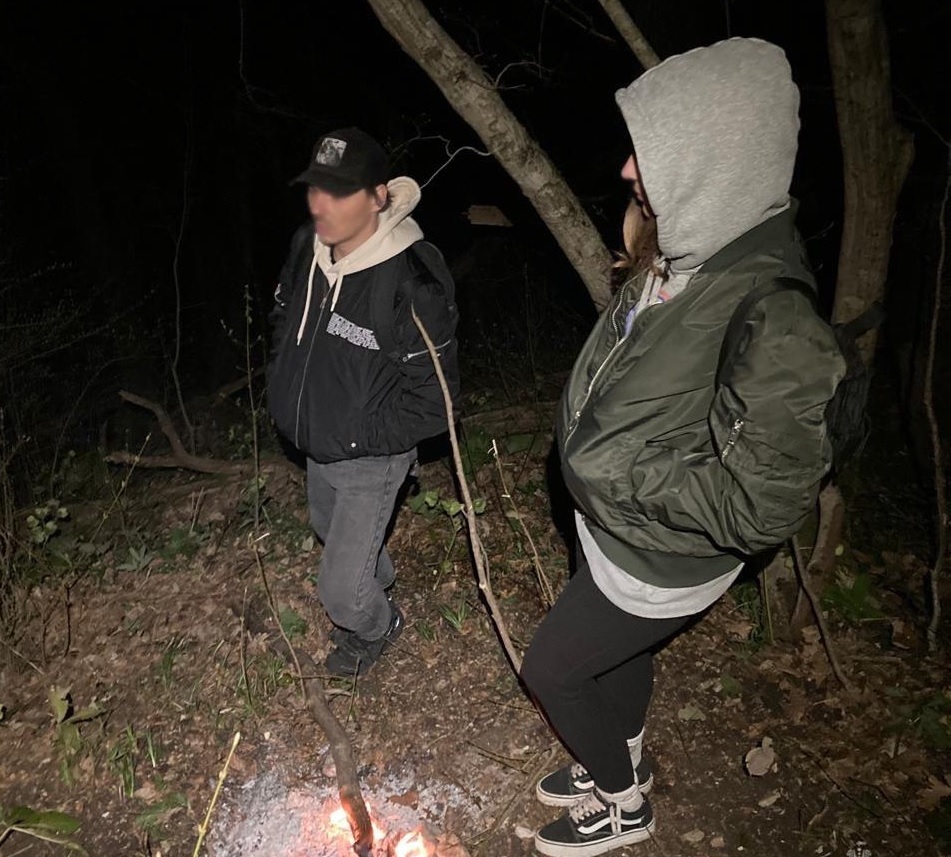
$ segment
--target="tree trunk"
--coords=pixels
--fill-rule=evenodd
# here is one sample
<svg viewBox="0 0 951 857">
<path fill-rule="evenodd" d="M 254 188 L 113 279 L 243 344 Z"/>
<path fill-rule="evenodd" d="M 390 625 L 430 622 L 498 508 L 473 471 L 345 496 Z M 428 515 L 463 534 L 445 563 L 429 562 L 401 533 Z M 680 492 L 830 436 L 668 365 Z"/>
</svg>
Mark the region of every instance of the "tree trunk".
<svg viewBox="0 0 951 857">
<path fill-rule="evenodd" d="M 610 300 L 609 273 L 611 258 L 598 232 L 585 211 L 552 162 L 503 102 L 494 83 L 474 60 L 444 31 L 419 0 L 367 0 L 376 16 L 409 56 L 413 58 L 438 86 L 454 109 L 475 131 L 489 150 L 517 183 L 542 218 L 584 283 L 595 305 L 601 310 Z"/>
<path fill-rule="evenodd" d="M 896 123 L 892 107 L 888 38 L 879 0 L 826 0 L 827 37 L 843 161 L 844 195 L 844 216 L 833 315 L 835 321 L 847 322 L 884 297 L 897 201 L 915 151 L 911 136 Z M 818 536 L 806 573 L 819 592 L 836 566 L 835 549 L 841 540 L 845 519 L 844 502 L 838 487 L 833 482 L 820 495 Z M 872 362 L 877 340 L 877 330 L 870 331 L 859 342 L 860 354 L 867 364 Z M 791 621 L 794 631 L 808 621 L 808 606 L 800 602 Z"/>
<path fill-rule="evenodd" d="M 897 124 L 892 107 L 889 50 L 887 33 L 879 0 L 826 0 L 827 36 L 843 161 L 844 187 L 844 221 L 838 268 L 834 313 L 835 321 L 848 322 L 884 295 L 897 201 L 915 152 L 911 135 Z M 870 362 L 875 349 L 876 335 L 874 331 L 863 338 L 860 348 L 863 358 Z"/>
</svg>

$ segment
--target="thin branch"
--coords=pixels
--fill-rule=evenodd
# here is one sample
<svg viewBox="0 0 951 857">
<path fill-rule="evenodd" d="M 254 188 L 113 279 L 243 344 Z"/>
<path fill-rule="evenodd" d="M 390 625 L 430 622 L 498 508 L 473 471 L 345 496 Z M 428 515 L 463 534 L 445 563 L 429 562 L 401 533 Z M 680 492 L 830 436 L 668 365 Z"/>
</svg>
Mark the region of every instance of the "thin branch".
<svg viewBox="0 0 951 857">
<path fill-rule="evenodd" d="M 951 191 L 951 145 L 948 149 L 948 172 L 939 213 L 939 227 L 940 247 L 936 273 L 935 296 L 928 342 L 928 350 L 923 399 L 929 426 L 933 455 L 936 513 L 936 552 L 934 564 L 930 572 L 931 607 L 932 611 L 927 632 L 929 649 L 933 654 L 938 648 L 938 629 L 941 618 L 941 607 L 939 586 L 944 560 L 948 550 L 948 533 L 947 480 L 943 462 L 944 456 L 934 398 L 934 367 L 942 302 L 942 293 L 947 239 L 946 220 L 948 202 Z"/>
<path fill-rule="evenodd" d="M 433 364 L 443 396 L 454 463 L 464 503 L 467 526 L 476 569 L 479 588 L 485 599 L 491 619 L 499 635 L 505 651 L 516 674 L 520 673 L 522 658 L 515 648 L 501 613 L 490 582 L 487 556 L 479 533 L 476 515 L 464 469 L 456 430 L 452 400 L 437 350 L 424 324 L 412 306 L 412 317 L 422 337 Z"/>
<path fill-rule="evenodd" d="M 502 497 L 509 499 L 515 518 L 519 523 L 532 551 L 534 567 L 545 606 L 549 608 L 554 604 L 555 598 L 553 589 L 546 575 L 536 546 L 524 518 L 515 501 L 513 496 L 506 483 L 497 441 L 493 438 L 492 443 L 492 452 L 496 462 L 502 489 Z"/>
<path fill-rule="evenodd" d="M 241 737 L 241 732 L 236 732 L 233 737 L 229 752 L 223 766 L 218 775 L 215 788 L 203 820 L 198 829 L 198 836 L 192 857 L 198 857 L 208 830 L 213 811 L 218 799 L 236 749 Z"/>
<path fill-rule="evenodd" d="M 440 172 L 450 164 L 456 156 L 463 152 L 471 152 L 481 157 L 491 157 L 491 152 L 483 151 L 471 146 L 462 146 L 450 153 L 449 148 L 449 142 L 446 140 L 446 148 L 447 160 L 433 172 L 430 176 L 420 187 L 421 190 L 426 188 Z"/>
<path fill-rule="evenodd" d="M 809 572 L 803 560 L 797 535 L 790 540 L 795 569 L 801 586 L 809 601 L 816 619 L 824 646 L 834 674 L 842 686 L 848 691 L 853 691 L 854 689 L 842 670 L 834 645 L 833 639 L 825 621 L 818 598 L 815 593 L 809 579 Z"/>
<path fill-rule="evenodd" d="M 641 65 L 646 69 L 652 68 L 660 63 L 660 58 L 619 0 L 599 0 L 600 4 L 630 48 Z"/>
<path fill-rule="evenodd" d="M 545 3 L 545 9 L 550 8 L 565 19 L 582 30 L 584 34 L 592 36 L 611 45 L 616 45 L 618 41 L 610 35 L 596 29 L 591 18 L 587 13 L 580 10 L 572 3 Z"/>
<path fill-rule="evenodd" d="M 173 239 L 175 250 L 173 258 L 172 272 L 175 295 L 175 340 L 174 351 L 171 363 L 171 375 L 183 420 L 187 429 L 189 441 L 189 452 L 194 454 L 195 448 L 194 430 L 185 407 L 178 368 L 180 359 L 182 335 L 181 324 L 181 308 L 182 302 L 180 268 L 181 249 L 187 224 L 189 209 L 189 176 L 191 164 L 191 125 L 190 116 L 186 126 L 186 147 L 182 189 L 182 204 L 177 235 Z"/>
</svg>

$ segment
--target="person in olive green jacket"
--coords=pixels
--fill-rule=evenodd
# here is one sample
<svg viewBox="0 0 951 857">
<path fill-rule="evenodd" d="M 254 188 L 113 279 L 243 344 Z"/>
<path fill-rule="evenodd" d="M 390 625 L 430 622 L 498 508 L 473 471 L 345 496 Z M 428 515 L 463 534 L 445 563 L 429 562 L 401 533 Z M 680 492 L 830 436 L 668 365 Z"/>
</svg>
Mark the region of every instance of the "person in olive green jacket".
<svg viewBox="0 0 951 857">
<path fill-rule="evenodd" d="M 646 839 L 655 827 L 647 797 L 653 780 L 650 762 L 642 755 L 643 729 L 653 683 L 651 651 L 717 600 L 735 579 L 745 559 L 792 536 L 814 507 L 821 481 L 832 463 L 823 412 L 846 368 L 831 330 L 806 296 L 792 290 L 777 291 L 753 305 L 737 356 L 718 379 L 718 360 L 728 321 L 743 297 L 762 282 L 786 276 L 816 286 L 794 223 L 796 206 L 789 194 L 797 147 L 799 95 L 782 49 L 761 40 L 735 38 L 669 58 L 616 95 L 634 147 L 620 174 L 632 187 L 636 206 L 627 224 L 640 222 L 656 236 L 654 249 L 617 292 L 579 355 L 559 405 L 556 430 L 564 477 L 576 507 L 579 568 L 539 629 L 525 657 L 521 676 L 576 762 L 541 779 L 536 794 L 544 804 L 567 807 L 567 814 L 537 832 L 535 848 L 545 855 L 593 855 Z"/>
</svg>

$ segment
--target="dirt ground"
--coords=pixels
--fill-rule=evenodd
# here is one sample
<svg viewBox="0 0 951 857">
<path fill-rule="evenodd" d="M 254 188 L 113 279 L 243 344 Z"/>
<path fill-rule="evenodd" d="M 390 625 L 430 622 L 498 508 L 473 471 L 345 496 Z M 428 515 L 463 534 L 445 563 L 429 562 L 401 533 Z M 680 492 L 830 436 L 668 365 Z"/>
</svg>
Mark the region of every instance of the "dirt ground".
<svg viewBox="0 0 951 857">
<path fill-rule="evenodd" d="M 38 585 L 29 596 L 34 617 L 13 650 L 3 651 L 0 685 L 0 805 L 62 810 L 83 822 L 73 838 L 95 857 L 190 855 L 235 733 L 242 733 L 211 820 L 203 852 L 214 857 L 273 857 L 351 853 L 348 833 L 334 824 L 335 779 L 325 740 L 307 714 L 289 668 L 243 631 L 237 615 L 248 602 L 263 603 L 263 585 L 252 547 L 254 502 L 249 501 L 248 477 L 134 472 L 121 499 L 121 526 L 72 585 Z M 660 653 L 645 745 L 656 766 L 654 839 L 617 854 L 704 857 L 729 854 L 876 857 L 951 853 L 951 705 L 946 662 L 930 659 L 921 646 L 923 609 L 914 595 L 925 570 L 921 558 L 900 551 L 851 555 L 862 575 L 843 578 L 825 601 L 839 656 L 856 690 L 848 694 L 838 686 L 814 627 L 793 643 L 770 642 L 755 583 L 739 586 Z M 530 704 L 509 666 L 479 597 L 446 463 L 425 464 L 418 494 L 402 505 L 389 544 L 400 572 L 395 592 L 408 626 L 400 641 L 365 679 L 327 682 L 334 710 L 352 737 L 365 795 L 382 829 L 394 835 L 421 826 L 453 834 L 477 857 L 532 855 L 532 832 L 556 815 L 533 798 L 536 778 L 568 757 Z M 557 592 L 568 578 L 566 549 L 552 518 L 545 474 L 550 413 L 527 409 L 469 430 L 468 452 L 475 478 L 473 493 L 487 504 L 478 520 L 490 556 L 494 589 L 517 646 L 524 648 L 545 611 L 529 544 L 505 494 L 510 494 L 528 527 L 547 577 Z M 320 553 L 305 523 L 302 476 L 288 467 L 268 463 L 258 549 L 285 631 L 320 663 L 327 650 L 328 623 L 313 596 L 311 579 Z M 3 857 L 66 853 L 62 847 L 14 831 L 0 846 Z M 114 500 L 74 505 L 64 529 L 79 531 L 117 508 Z M 487 448 L 490 437 L 499 437 L 506 487 Z M 758 756 L 766 764 L 752 776 L 743 759 L 763 746 Z"/>
</svg>

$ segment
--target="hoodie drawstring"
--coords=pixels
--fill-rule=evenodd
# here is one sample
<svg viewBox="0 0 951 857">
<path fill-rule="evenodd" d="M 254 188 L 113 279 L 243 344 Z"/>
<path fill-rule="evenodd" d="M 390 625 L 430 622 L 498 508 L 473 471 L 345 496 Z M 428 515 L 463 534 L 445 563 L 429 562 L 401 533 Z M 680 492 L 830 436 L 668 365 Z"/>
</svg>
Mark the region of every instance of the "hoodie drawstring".
<svg viewBox="0 0 951 857">
<path fill-rule="evenodd" d="M 314 244 L 314 253 L 309 272 L 306 298 L 303 313 L 297 335 L 296 344 L 300 345 L 303 335 L 310 308 L 313 290 L 313 280 L 317 263 L 317 245 L 318 239 L 315 233 Z"/>
</svg>

